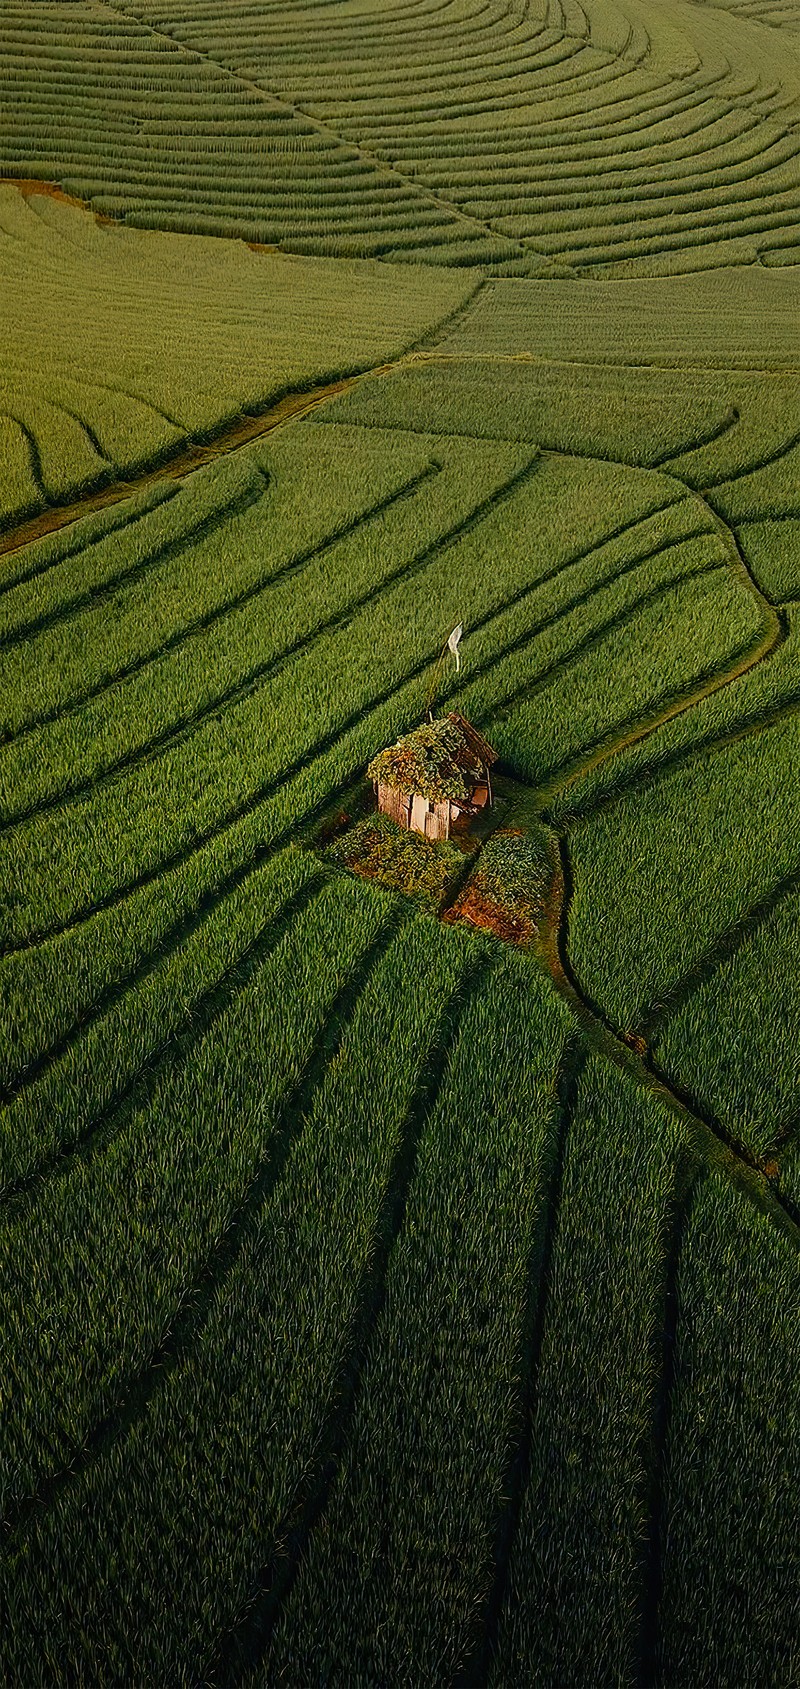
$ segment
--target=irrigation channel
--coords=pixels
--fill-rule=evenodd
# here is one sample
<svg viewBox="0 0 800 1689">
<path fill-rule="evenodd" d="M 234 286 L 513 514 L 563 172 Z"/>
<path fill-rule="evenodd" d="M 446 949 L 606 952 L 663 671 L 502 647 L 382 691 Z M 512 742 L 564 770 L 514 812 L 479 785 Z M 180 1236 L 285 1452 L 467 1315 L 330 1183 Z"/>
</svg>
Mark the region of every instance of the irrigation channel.
<svg viewBox="0 0 800 1689">
<path fill-rule="evenodd" d="M 574 1014 L 587 1045 L 620 1067 L 635 1084 L 656 1095 L 682 1123 L 691 1146 L 700 1159 L 724 1173 L 759 1211 L 776 1223 L 796 1248 L 800 1246 L 800 1213 L 780 1192 L 772 1165 L 732 1139 L 723 1126 L 656 1069 L 645 1037 L 620 1030 L 585 993 L 570 961 L 569 936 L 572 872 L 567 831 L 552 826 L 548 808 L 554 797 L 595 769 L 732 683 L 775 654 L 787 635 L 782 614 L 762 593 L 747 565 L 734 534 L 709 501 L 662 463 L 653 467 L 700 500 L 723 541 L 732 571 L 758 604 L 764 629 L 758 640 L 726 666 L 666 700 L 659 707 L 574 760 L 538 788 L 529 788 L 532 810 L 547 833 L 552 865 L 551 885 L 534 952 Z M 0 556 L 12 554 L 41 537 L 72 524 L 102 508 L 124 500 L 159 480 L 180 480 L 282 426 L 302 418 L 366 380 L 389 375 L 411 366 L 472 362 L 536 362 L 528 356 L 448 354 L 419 346 L 393 360 L 328 382 L 284 393 L 258 414 L 240 415 L 203 444 L 187 439 L 171 455 L 133 477 L 114 480 L 72 502 L 54 506 L 0 534 Z M 594 461 L 591 454 L 565 453 L 540 444 L 541 455 Z M 43 191 L 67 198 L 43 183 L 18 183 L 22 191 Z M 338 797 L 333 791 L 325 795 L 326 808 Z M 627 467 L 623 460 L 606 458 L 601 461 Z"/>
</svg>

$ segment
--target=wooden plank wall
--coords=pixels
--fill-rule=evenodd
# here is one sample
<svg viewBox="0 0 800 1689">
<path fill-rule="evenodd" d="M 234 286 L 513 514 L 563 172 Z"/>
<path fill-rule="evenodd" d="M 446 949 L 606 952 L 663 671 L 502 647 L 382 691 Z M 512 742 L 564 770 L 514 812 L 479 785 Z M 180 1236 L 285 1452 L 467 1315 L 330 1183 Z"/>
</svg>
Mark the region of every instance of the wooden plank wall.
<svg viewBox="0 0 800 1689">
<path fill-rule="evenodd" d="M 408 828 L 408 810 L 406 796 L 396 788 L 383 784 L 378 785 L 378 806 L 381 811 L 389 815 L 400 827 Z"/>
</svg>

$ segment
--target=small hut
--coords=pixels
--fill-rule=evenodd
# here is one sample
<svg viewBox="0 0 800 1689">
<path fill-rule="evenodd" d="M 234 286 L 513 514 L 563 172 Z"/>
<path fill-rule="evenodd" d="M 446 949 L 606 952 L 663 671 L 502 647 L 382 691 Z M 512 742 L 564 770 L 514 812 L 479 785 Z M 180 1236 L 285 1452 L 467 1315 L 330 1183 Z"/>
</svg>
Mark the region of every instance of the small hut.
<svg viewBox="0 0 800 1689">
<path fill-rule="evenodd" d="M 401 826 L 434 840 L 449 839 L 451 827 L 459 818 L 474 816 L 492 801 L 490 769 L 498 758 L 486 739 L 459 713 L 453 712 L 442 718 L 423 724 L 375 756 L 367 771 L 376 788 L 378 808 Z"/>
</svg>

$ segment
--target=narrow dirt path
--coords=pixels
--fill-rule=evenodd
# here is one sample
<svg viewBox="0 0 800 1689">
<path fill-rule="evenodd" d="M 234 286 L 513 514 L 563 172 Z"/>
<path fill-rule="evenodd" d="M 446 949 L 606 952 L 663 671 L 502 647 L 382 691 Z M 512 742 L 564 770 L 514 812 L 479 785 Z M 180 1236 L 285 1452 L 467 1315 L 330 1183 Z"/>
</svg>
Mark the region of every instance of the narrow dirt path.
<svg viewBox="0 0 800 1689">
<path fill-rule="evenodd" d="M 567 832 L 555 830 L 548 822 L 544 805 L 556 795 L 601 764 L 647 737 L 670 720 L 728 686 L 773 655 L 786 637 L 784 622 L 775 606 L 767 599 L 750 572 L 734 534 L 709 501 L 676 476 L 669 476 L 688 492 L 700 500 L 724 542 L 732 572 L 757 603 L 763 619 L 764 634 L 727 667 L 645 717 L 640 722 L 599 747 L 549 784 L 537 788 L 535 798 L 542 822 L 548 829 L 554 867 L 551 889 L 537 948 L 558 992 L 569 1004 L 592 1047 L 622 1068 L 635 1083 L 653 1093 L 680 1120 L 692 1147 L 705 1163 L 721 1171 L 800 1248 L 800 1215 L 782 1198 L 768 1169 L 768 1158 L 758 1158 L 745 1144 L 734 1142 L 719 1122 L 699 1113 L 687 1097 L 656 1070 L 645 1038 L 623 1034 L 584 992 L 572 966 L 569 950 L 569 921 L 572 886 L 572 871 Z"/>
<path fill-rule="evenodd" d="M 747 566 L 733 532 L 703 496 L 678 477 L 663 469 L 657 469 L 656 473 L 666 475 L 701 503 L 723 541 L 733 574 L 757 604 L 763 620 L 763 634 L 727 665 L 643 717 L 638 723 L 598 746 L 586 757 L 577 759 L 572 766 L 538 788 L 538 797 L 545 804 L 599 766 L 643 740 L 671 720 L 695 707 L 702 701 L 729 686 L 776 653 L 786 637 L 786 626 L 778 610 L 762 592 Z"/>
<path fill-rule="evenodd" d="M 690 1145 L 702 1162 L 723 1173 L 760 1212 L 775 1222 L 796 1248 L 800 1249 L 800 1217 L 783 1199 L 762 1163 L 742 1145 L 734 1144 L 718 1122 L 700 1115 L 668 1080 L 653 1069 L 644 1040 L 627 1041 L 583 991 L 569 960 L 569 910 L 571 895 L 571 864 L 566 836 L 549 829 L 553 861 L 552 884 L 536 950 L 560 995 L 568 1003 L 591 1048 L 620 1067 L 635 1084 L 653 1094 L 681 1122 Z"/>
<path fill-rule="evenodd" d="M 346 392 L 360 380 L 389 373 L 402 359 L 313 387 L 291 391 L 274 401 L 261 414 L 247 414 L 222 427 L 217 435 L 205 445 L 187 439 L 174 453 L 155 466 L 128 477 L 119 477 L 67 504 L 51 506 L 40 513 L 0 533 L 0 556 L 13 554 L 30 543 L 109 506 L 128 499 L 159 481 L 179 480 L 286 424 L 305 416 L 320 406 Z"/>
</svg>

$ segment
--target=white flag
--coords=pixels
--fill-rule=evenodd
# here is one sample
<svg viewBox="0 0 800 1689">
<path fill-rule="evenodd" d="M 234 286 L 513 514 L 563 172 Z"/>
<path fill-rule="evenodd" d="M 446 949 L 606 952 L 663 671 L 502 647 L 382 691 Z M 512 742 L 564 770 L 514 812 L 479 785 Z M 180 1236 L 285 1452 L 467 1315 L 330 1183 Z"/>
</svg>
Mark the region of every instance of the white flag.
<svg viewBox="0 0 800 1689">
<path fill-rule="evenodd" d="M 456 671 L 460 670 L 460 656 L 458 648 L 463 632 L 462 624 L 458 624 L 453 630 L 450 635 L 447 642 L 447 647 L 454 657 L 456 664 Z"/>
</svg>

